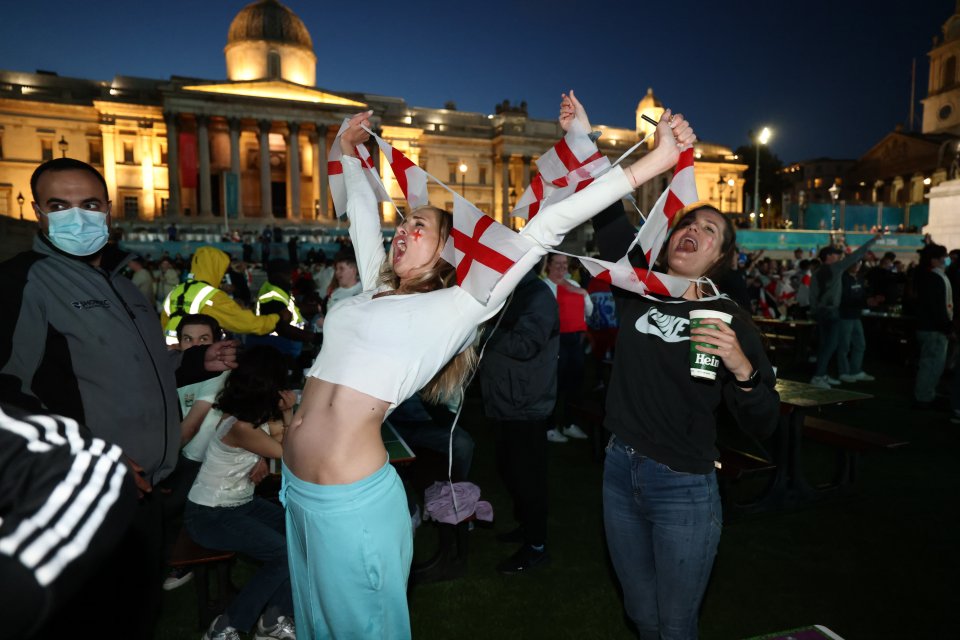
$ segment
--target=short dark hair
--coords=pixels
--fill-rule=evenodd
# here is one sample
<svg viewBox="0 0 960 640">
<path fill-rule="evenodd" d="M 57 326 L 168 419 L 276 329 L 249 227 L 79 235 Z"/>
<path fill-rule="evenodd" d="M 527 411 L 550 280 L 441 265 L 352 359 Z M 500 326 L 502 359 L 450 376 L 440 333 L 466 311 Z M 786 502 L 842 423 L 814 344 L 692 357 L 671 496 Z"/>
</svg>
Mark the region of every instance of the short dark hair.
<svg viewBox="0 0 960 640">
<path fill-rule="evenodd" d="M 184 326 L 199 325 L 203 325 L 209 327 L 213 336 L 214 341 L 219 341 L 222 337 L 222 331 L 219 322 L 211 316 L 200 314 L 189 314 L 184 316 L 178 325 L 176 331 L 178 340 L 182 338 L 183 330 Z"/>
<path fill-rule="evenodd" d="M 33 173 L 30 180 L 31 191 L 33 196 L 34 201 L 39 203 L 39 198 L 37 194 L 37 184 L 40 178 L 44 173 L 51 172 L 58 172 L 74 170 L 85 171 L 95 176 L 103 189 L 105 199 L 109 201 L 109 191 L 105 180 L 99 171 L 89 164 L 73 158 L 67 158 L 63 157 L 50 160 L 43 163 L 36 168 Z"/>
<path fill-rule="evenodd" d="M 237 359 L 238 366 L 230 372 L 214 406 L 219 410 L 235 417 L 239 420 L 258 426 L 270 419 L 282 418 L 282 413 L 279 408 L 280 392 L 288 388 L 287 381 L 287 367 L 283 355 L 271 346 L 262 345 L 252 347 L 241 352 Z"/>
<path fill-rule="evenodd" d="M 357 265 L 355 251 L 351 248 L 346 248 L 339 251 L 335 256 L 333 262 L 335 264 L 339 262 L 344 262 L 356 267 Z"/>
</svg>

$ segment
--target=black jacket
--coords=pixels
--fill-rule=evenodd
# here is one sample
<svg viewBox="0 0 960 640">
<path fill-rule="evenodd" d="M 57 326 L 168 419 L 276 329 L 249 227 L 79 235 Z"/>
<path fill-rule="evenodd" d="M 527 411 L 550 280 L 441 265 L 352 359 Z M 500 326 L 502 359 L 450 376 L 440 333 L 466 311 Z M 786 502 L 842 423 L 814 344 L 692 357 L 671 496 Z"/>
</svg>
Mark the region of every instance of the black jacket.
<svg viewBox="0 0 960 640">
<path fill-rule="evenodd" d="M 479 372 L 485 415 L 490 418 L 502 420 L 531 420 L 545 418 L 552 412 L 557 396 L 557 370 L 559 347 L 559 314 L 556 299 L 548 286 L 531 271 L 524 276 L 502 314 L 502 320 L 487 342 Z"/>
</svg>

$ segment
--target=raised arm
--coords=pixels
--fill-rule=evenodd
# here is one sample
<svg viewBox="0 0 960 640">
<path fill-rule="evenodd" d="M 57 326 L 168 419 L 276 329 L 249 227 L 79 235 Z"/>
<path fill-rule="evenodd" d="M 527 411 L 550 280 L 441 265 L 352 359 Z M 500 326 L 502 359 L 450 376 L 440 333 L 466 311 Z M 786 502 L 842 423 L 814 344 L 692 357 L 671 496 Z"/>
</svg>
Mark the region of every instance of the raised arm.
<svg viewBox="0 0 960 640">
<path fill-rule="evenodd" d="M 349 234 L 355 250 L 359 275 L 364 291 L 376 289 L 380 269 L 386 257 L 376 199 L 359 160 L 356 156 L 356 145 L 365 143 L 371 137 L 362 127 L 371 127 L 368 118 L 372 112 L 367 111 L 353 117 L 347 130 L 342 134 L 340 143 L 343 156 L 341 160 L 347 199 L 347 215 L 350 221 Z"/>
</svg>

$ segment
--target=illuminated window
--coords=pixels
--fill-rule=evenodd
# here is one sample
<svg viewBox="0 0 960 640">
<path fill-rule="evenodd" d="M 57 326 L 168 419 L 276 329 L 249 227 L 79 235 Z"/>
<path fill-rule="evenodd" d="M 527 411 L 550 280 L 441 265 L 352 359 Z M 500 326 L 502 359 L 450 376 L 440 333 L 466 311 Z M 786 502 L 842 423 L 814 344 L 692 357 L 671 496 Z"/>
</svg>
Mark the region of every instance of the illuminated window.
<svg viewBox="0 0 960 640">
<path fill-rule="evenodd" d="M 53 139 L 41 139 L 41 161 L 48 161 L 53 159 Z"/>
<path fill-rule="evenodd" d="M 160 197 L 160 212 L 161 216 L 165 216 L 168 214 L 169 202 L 169 198 Z"/>
<path fill-rule="evenodd" d="M 102 164 L 102 143 L 99 141 L 88 141 L 88 150 L 89 164 L 94 165 L 98 165 Z"/>
<path fill-rule="evenodd" d="M 278 51 L 271 49 L 267 55 L 267 77 L 273 79 L 279 79 L 281 76 L 281 59 Z"/>
<path fill-rule="evenodd" d="M 128 219 L 134 219 L 138 217 L 139 209 L 139 200 L 137 196 L 123 196 L 123 207 L 124 217 Z"/>
<path fill-rule="evenodd" d="M 957 81 L 957 62 L 955 56 L 950 56 L 945 60 L 942 75 L 942 79 L 941 88 L 945 89 L 953 87 Z"/>
<path fill-rule="evenodd" d="M 123 141 L 123 164 L 134 164 L 134 146 L 132 141 Z"/>
<path fill-rule="evenodd" d="M 0 188 L 0 216 L 7 216 L 12 215 L 12 187 L 4 186 Z"/>
<path fill-rule="evenodd" d="M 448 181 L 452 183 L 458 182 L 458 163 L 448 163 Z"/>
<path fill-rule="evenodd" d="M 160 165 L 166 165 L 168 161 L 167 152 L 167 148 L 165 144 L 159 144 L 160 154 Z"/>
<path fill-rule="evenodd" d="M 820 188 L 822 185 L 822 179 L 820 178 L 815 178 L 813 182 L 813 187 L 816 188 Z"/>
<path fill-rule="evenodd" d="M 486 176 L 487 176 L 487 167 L 479 167 L 479 184 L 483 185 L 487 184 Z"/>
</svg>

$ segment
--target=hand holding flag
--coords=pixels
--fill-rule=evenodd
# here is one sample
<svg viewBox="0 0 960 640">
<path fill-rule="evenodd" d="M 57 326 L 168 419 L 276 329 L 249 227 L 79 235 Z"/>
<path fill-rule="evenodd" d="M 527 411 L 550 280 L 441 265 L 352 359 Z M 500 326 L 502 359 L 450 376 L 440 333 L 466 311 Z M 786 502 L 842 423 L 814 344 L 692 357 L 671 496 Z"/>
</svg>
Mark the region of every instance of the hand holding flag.
<svg viewBox="0 0 960 640">
<path fill-rule="evenodd" d="M 363 128 L 369 128 L 369 118 L 373 111 L 366 111 L 344 120 L 335 138 L 329 153 L 328 166 L 329 183 L 336 213 L 341 217 L 346 214 L 347 195 L 343 177 L 343 170 L 341 159 L 344 154 L 357 157 L 360 161 L 369 184 L 379 202 L 385 202 L 391 200 L 378 176 L 375 176 L 373 158 L 364 145 L 371 135 Z"/>
</svg>

